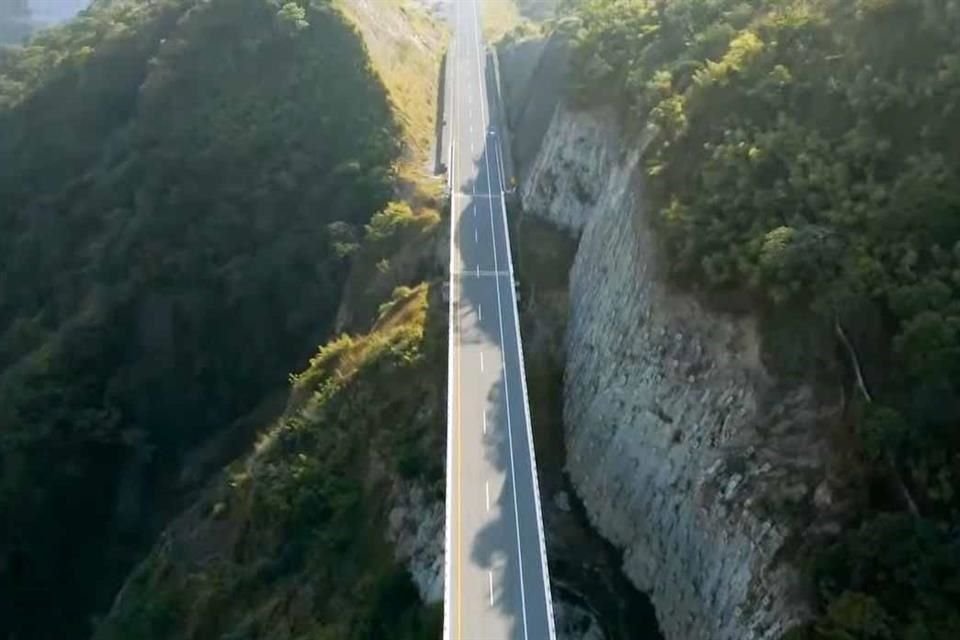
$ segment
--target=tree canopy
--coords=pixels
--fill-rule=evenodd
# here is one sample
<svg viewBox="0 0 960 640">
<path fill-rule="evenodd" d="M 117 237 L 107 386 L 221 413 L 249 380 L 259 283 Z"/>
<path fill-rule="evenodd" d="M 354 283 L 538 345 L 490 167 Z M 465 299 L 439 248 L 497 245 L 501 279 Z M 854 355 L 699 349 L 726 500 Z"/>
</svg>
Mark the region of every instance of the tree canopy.
<svg viewBox="0 0 960 640">
<path fill-rule="evenodd" d="M 327 0 L 100 0 L 68 25 L 42 32 L 22 47 L 0 50 L 0 369 L 0 617 L 0 637 L 78 637 L 84 635 L 91 612 L 105 609 L 127 570 L 193 482 L 182 474 L 186 453 L 257 409 L 269 390 L 284 388 L 288 376 L 329 333 L 346 276 L 346 260 L 335 246 L 352 228 L 355 236 L 391 196 L 400 141 L 390 104 L 357 33 Z"/>
<path fill-rule="evenodd" d="M 840 630 L 828 621 L 819 627 L 822 638 L 954 638 L 960 631 L 945 602 L 958 602 L 956 528 L 960 522 L 960 234 L 960 148 L 956 144 L 960 110 L 960 2 L 950 0 L 568 0 L 564 8 L 580 19 L 574 23 L 573 96 L 583 105 L 616 103 L 629 130 L 655 132 L 647 157 L 647 184 L 656 227 L 674 278 L 680 283 L 697 283 L 718 292 L 748 292 L 765 315 L 804 313 L 807 322 L 844 332 L 865 361 L 864 372 L 872 403 L 861 397 L 851 411 L 873 488 L 858 525 L 840 545 L 860 545 L 867 532 L 890 529 L 883 513 L 915 509 L 916 521 L 903 530 L 903 546 L 936 538 L 950 578 L 911 583 L 915 590 L 901 588 L 901 574 L 912 570 L 905 552 L 886 575 L 898 588 L 865 578 L 856 571 L 833 576 L 830 589 L 823 588 L 825 618 L 858 617 L 861 625 Z M 863 554 L 884 552 L 866 545 Z"/>
</svg>

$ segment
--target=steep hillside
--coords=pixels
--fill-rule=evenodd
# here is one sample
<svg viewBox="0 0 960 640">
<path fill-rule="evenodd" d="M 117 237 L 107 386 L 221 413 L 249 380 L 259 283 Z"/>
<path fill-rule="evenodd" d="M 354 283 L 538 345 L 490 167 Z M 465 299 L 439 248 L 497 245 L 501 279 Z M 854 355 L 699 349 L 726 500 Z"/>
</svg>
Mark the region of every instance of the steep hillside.
<svg viewBox="0 0 960 640">
<path fill-rule="evenodd" d="M 362 39 L 338 9 L 323 0 L 283 3 L 272 0 L 101 0 L 83 18 L 39 36 L 23 49 L 0 53 L 0 347 L 0 630 L 5 638 L 83 637 L 89 615 L 107 606 L 127 570 L 187 493 L 235 455 L 281 405 L 288 372 L 301 368 L 314 347 L 329 335 L 346 276 L 349 255 L 374 212 L 384 209 L 395 188 L 395 163 L 401 152 L 401 132 L 383 85 L 370 66 Z"/>
<path fill-rule="evenodd" d="M 785 2 L 658 2 L 586 0 L 568 3 L 558 43 L 531 48 L 569 61 L 564 98 L 549 105 L 550 127 L 544 132 L 525 118 L 546 108 L 524 98 L 514 112 L 524 207 L 569 229 L 580 241 L 571 277 L 564 394 L 569 473 L 595 525 L 625 551 L 625 569 L 638 587 L 650 592 L 668 638 L 953 638 L 960 630 L 954 602 L 960 598 L 960 565 L 956 534 L 958 456 L 957 275 L 960 165 L 950 137 L 957 120 L 959 13 L 955 2 L 914 0 Z M 539 79 L 558 71 L 542 58 L 524 84 L 541 91 Z"/>
<path fill-rule="evenodd" d="M 395 287 L 419 281 L 425 270 L 446 262 L 447 243 L 425 244 L 420 232 L 439 223 L 442 195 L 442 179 L 433 175 L 433 163 L 441 61 L 448 34 L 445 24 L 429 11 L 429 4 L 418 0 L 338 0 L 338 5 L 356 26 L 366 43 L 372 64 L 387 90 L 390 103 L 402 132 L 403 150 L 397 164 L 397 178 L 393 184 L 396 201 L 379 221 L 381 229 L 358 247 L 336 322 L 337 330 L 366 330 L 379 305 L 390 296 Z"/>
<path fill-rule="evenodd" d="M 305 371 L 295 377 L 291 399 L 283 418 L 265 433 L 252 455 L 232 465 L 205 495 L 172 525 L 120 594 L 113 610 L 94 636 L 99 640 L 203 639 L 219 637 L 426 640 L 439 637 L 440 607 L 424 608 L 406 569 L 396 564 L 384 533 L 394 516 L 391 501 L 418 486 L 438 501 L 443 477 L 443 433 L 445 329 L 444 305 L 423 284 L 415 289 L 399 288 L 368 335 L 341 337 L 322 348 Z"/>
<path fill-rule="evenodd" d="M 441 56 L 448 35 L 446 26 L 428 12 L 425 0 L 338 0 L 338 4 L 357 27 L 366 44 L 372 64 L 383 81 L 404 133 L 406 148 L 405 160 L 413 164 L 411 171 L 424 171 L 434 142 L 436 107 Z"/>
</svg>

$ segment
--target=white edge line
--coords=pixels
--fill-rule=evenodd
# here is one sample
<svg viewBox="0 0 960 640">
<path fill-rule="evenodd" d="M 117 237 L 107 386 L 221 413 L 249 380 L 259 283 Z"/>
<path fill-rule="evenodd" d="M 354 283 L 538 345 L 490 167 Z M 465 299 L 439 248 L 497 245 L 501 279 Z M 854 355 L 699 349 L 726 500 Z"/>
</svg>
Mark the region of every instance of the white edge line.
<svg viewBox="0 0 960 640">
<path fill-rule="evenodd" d="M 552 592 L 547 561 L 540 494 L 540 488 L 532 432 L 532 421 L 526 379 L 522 336 L 519 325 L 519 313 L 514 285 L 514 270 L 512 258 L 512 249 L 509 239 L 509 229 L 507 221 L 503 182 L 505 171 L 501 142 L 503 137 L 499 134 L 496 138 L 497 155 L 499 163 L 501 208 L 507 244 L 507 254 L 511 283 L 510 290 L 515 313 L 514 317 L 520 363 L 521 385 L 524 401 L 524 408 L 531 466 L 535 484 L 534 496 L 537 519 L 543 581 L 546 592 L 546 599 L 549 633 L 551 640 L 555 639 L 555 626 L 552 597 Z M 495 73 L 495 81 L 498 98 L 500 95 L 499 76 Z M 502 105 L 502 97 L 496 104 Z M 496 56 L 495 50 L 492 55 Z"/>
<path fill-rule="evenodd" d="M 525 640 L 529 638 L 526 607 L 526 596 L 523 575 L 523 566 L 519 527 L 519 519 L 512 433 L 509 405 L 509 385 L 507 381 L 506 358 L 501 358 L 501 366 L 504 379 L 504 399 L 508 409 L 506 413 L 511 473 L 511 483 L 514 501 L 515 527 L 519 571 L 523 636 Z M 485 130 L 491 125 L 487 120 L 484 103 L 486 99 L 484 68 L 481 62 L 481 55 L 478 8 L 473 2 L 475 42 L 477 53 L 477 63 L 481 93 L 481 122 Z M 500 285 L 500 277 L 494 279 L 496 284 L 501 348 L 503 344 L 503 324 Z M 493 226 L 493 207 L 492 198 L 488 200 L 491 214 L 491 227 L 493 234 L 494 271 L 499 271 L 497 259 L 495 230 Z M 489 193 L 490 164 L 489 159 L 489 148 L 485 137 L 483 154 L 487 172 Z M 509 242 L 508 229 L 504 229 L 509 255 Z M 553 638 L 552 625 L 548 619 L 548 626 L 551 630 L 551 640 Z M 539 487 L 535 485 L 533 493 L 537 495 Z M 501 183 L 501 203 L 503 203 L 502 185 Z M 519 345 L 520 335 L 518 330 L 517 339 Z M 551 598 L 546 594 L 548 604 Z M 544 584 L 545 591 L 549 583 Z"/>
<path fill-rule="evenodd" d="M 520 364 L 521 387 L 524 398 L 524 409 L 526 421 L 526 428 L 531 467 L 535 484 L 534 491 L 534 498 L 537 517 L 538 534 L 541 557 L 541 566 L 547 606 L 549 636 L 551 640 L 555 639 L 555 626 L 552 597 L 552 591 L 547 563 L 547 558 L 540 494 L 540 488 L 534 447 L 532 435 L 532 423 L 526 379 L 522 336 L 519 325 L 519 315 L 514 286 L 514 271 L 511 248 L 507 223 L 505 199 L 503 192 L 503 175 L 501 171 L 500 179 L 501 193 L 500 195 L 504 228 L 507 239 L 507 252 L 510 278 L 511 282 L 509 287 L 515 312 L 514 317 Z M 500 136 L 496 141 L 498 154 L 502 153 L 500 146 Z"/>
</svg>

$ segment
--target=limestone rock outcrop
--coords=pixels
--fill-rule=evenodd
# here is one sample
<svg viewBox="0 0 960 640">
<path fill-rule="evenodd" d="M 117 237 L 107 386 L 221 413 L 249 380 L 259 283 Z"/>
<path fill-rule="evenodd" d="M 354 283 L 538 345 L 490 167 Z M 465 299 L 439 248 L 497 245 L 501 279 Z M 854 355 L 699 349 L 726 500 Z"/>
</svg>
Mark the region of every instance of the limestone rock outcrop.
<svg viewBox="0 0 960 640">
<path fill-rule="evenodd" d="M 659 254 L 650 212 L 645 209 L 642 161 L 643 139 L 626 136 L 613 113 L 576 110 L 558 96 L 549 125 L 531 162 L 518 168 L 524 211 L 547 218 L 580 239 L 571 273 L 564 382 L 564 416 L 568 474 L 596 529 L 624 551 L 624 573 L 652 598 L 662 630 L 669 640 L 772 640 L 811 614 L 809 596 L 791 559 L 805 531 L 817 521 L 829 484 L 826 480 L 830 453 L 822 425 L 836 420 L 840 402 L 819 392 L 808 381 L 782 381 L 764 365 L 757 320 L 752 315 L 723 313 L 665 281 L 662 267 L 670 257 Z"/>
</svg>

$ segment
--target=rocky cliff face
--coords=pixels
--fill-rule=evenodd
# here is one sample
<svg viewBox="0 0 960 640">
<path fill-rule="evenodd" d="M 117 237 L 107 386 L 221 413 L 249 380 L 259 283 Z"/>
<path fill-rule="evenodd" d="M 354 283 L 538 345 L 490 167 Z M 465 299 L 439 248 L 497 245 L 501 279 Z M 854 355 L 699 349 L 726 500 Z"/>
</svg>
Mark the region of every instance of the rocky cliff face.
<svg viewBox="0 0 960 640">
<path fill-rule="evenodd" d="M 560 101 L 532 164 L 520 168 L 523 209 L 555 222 L 581 238 L 570 276 L 570 305 L 566 344 L 564 415 L 568 473 L 596 528 L 624 551 L 624 569 L 629 578 L 652 597 L 664 635 L 671 640 L 755 640 L 776 638 L 811 611 L 802 583 L 790 560 L 807 527 L 817 526 L 833 501 L 826 470 L 829 456 L 820 425 L 836 416 L 837 402 L 821 399 L 810 384 L 782 382 L 763 365 L 757 322 L 748 315 L 732 316 L 715 311 L 664 282 L 657 266 L 670 256 L 659 256 L 643 198 L 640 142 L 627 142 L 612 114 L 573 111 Z"/>
</svg>

